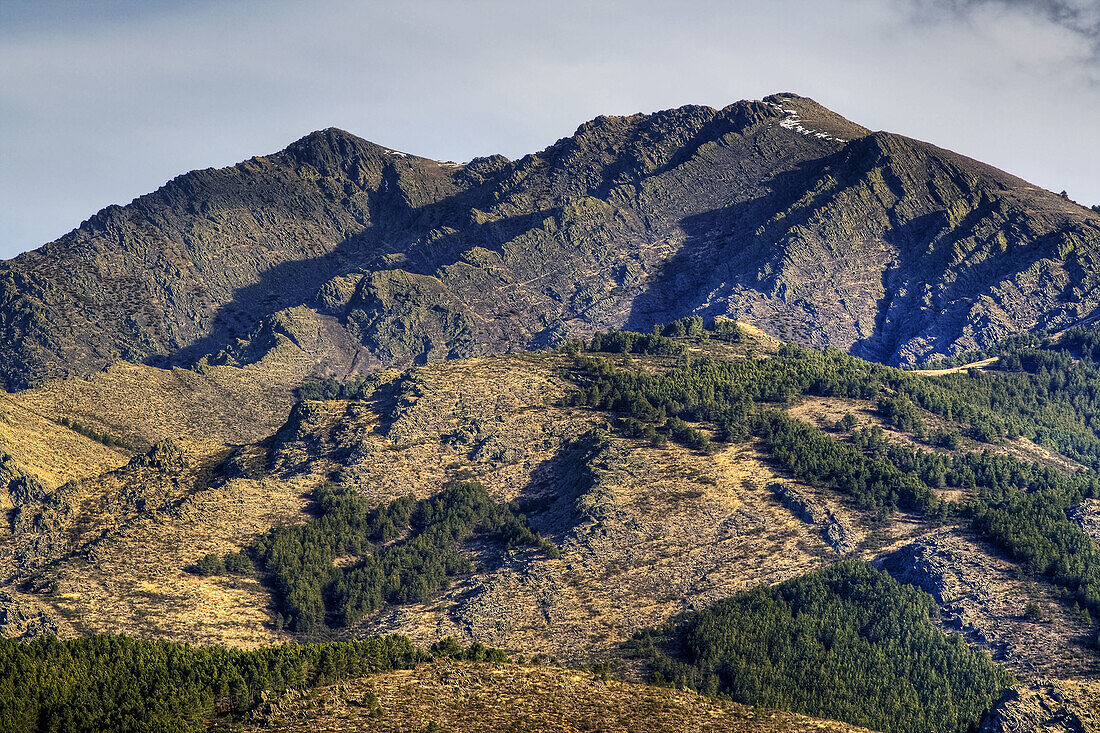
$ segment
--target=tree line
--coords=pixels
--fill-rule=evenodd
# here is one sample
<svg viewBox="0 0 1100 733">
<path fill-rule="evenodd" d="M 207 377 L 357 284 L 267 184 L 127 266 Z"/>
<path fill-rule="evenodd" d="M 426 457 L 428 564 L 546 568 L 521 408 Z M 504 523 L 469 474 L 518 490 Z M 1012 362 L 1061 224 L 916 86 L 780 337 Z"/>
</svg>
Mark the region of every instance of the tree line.
<svg viewBox="0 0 1100 733">
<path fill-rule="evenodd" d="M 286 689 L 315 687 L 346 678 L 410 667 L 427 657 L 404 637 L 393 636 L 377 639 L 317 644 L 289 644 L 253 650 L 200 647 L 111 635 L 98 635 L 67 640 L 45 637 L 27 641 L 0 638 L 0 730 L 12 733 L 156 733 L 172 731 L 201 733 L 214 716 L 240 716 L 258 705 L 266 693 L 280 693 Z"/>
</svg>

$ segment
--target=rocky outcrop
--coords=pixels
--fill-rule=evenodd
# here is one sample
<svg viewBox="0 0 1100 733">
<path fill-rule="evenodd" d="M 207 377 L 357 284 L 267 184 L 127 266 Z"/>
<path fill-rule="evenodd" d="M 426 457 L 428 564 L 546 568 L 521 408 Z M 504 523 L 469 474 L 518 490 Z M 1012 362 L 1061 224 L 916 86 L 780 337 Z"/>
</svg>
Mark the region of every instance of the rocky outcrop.
<svg viewBox="0 0 1100 733">
<path fill-rule="evenodd" d="M 1096 658 L 1091 646 L 1094 633 L 1089 624 L 1065 605 L 1054 586 L 1023 576 L 1014 564 L 965 530 L 953 529 L 934 532 L 874 561 L 898 580 L 924 590 L 934 598 L 940 609 L 939 623 L 947 630 L 959 632 L 970 643 L 986 649 L 1012 672 L 1025 679 L 1034 679 L 1039 676 L 1090 676 L 1096 673 Z M 1027 612 L 1029 605 L 1039 610 L 1038 614 Z"/>
<path fill-rule="evenodd" d="M 107 533 L 140 517 L 171 510 L 185 497 L 206 482 L 209 473 L 197 465 L 197 458 L 175 441 L 167 440 L 156 443 L 147 453 L 134 456 L 125 466 L 97 477 L 67 483 L 50 493 L 41 495 L 33 501 L 18 503 L 11 515 L 11 537 L 3 547 L 8 565 L 25 574 L 75 552 L 84 551 Z"/>
<path fill-rule="evenodd" d="M 787 509 L 804 522 L 818 527 L 825 542 L 839 554 L 846 554 L 854 550 L 858 543 L 854 533 L 848 522 L 834 514 L 826 505 L 803 489 L 788 483 L 772 482 L 769 486 Z"/>
<path fill-rule="evenodd" d="M 1100 729 L 1100 683 L 1085 681 L 1047 680 L 1009 690 L 999 703 L 987 714 L 980 727 L 980 733 L 1097 733 Z"/>
<path fill-rule="evenodd" d="M 717 109 L 692 106 L 645 115 L 597 118 L 545 150 L 511 162 L 497 155 L 461 166 L 398 153 L 334 129 L 313 133 L 282 151 L 225 169 L 191 172 L 125 207 L 109 206 L 66 237 L 0 265 L 0 384 L 16 390 L 52 377 L 93 372 L 114 360 L 187 365 L 231 347 L 279 312 L 305 308 L 339 325 L 358 369 L 555 345 L 565 338 L 613 327 L 639 328 L 694 313 L 735 317 L 781 337 L 839 347 L 875 360 L 897 364 L 981 346 L 1022 330 L 1063 328 L 1093 315 L 1100 304 L 1100 215 L 990 167 L 916 140 L 871 132 L 800 96 L 785 94 Z"/>
<path fill-rule="evenodd" d="M 12 457 L 0 451 L 0 492 L 5 492 L 6 496 L 1 495 L 0 504 L 17 507 L 38 500 L 47 493 L 47 489 L 34 476 L 29 476 L 17 465 Z"/>
<path fill-rule="evenodd" d="M 0 636 L 8 638 L 32 638 L 40 636 L 52 635 L 57 636 L 60 632 L 60 627 L 54 618 L 37 606 L 35 602 L 7 591 L 0 591 Z"/>
<path fill-rule="evenodd" d="M 1085 533 L 1092 537 L 1094 541 L 1100 543 L 1100 499 L 1087 499 L 1070 511 L 1070 518 L 1077 522 Z"/>
</svg>

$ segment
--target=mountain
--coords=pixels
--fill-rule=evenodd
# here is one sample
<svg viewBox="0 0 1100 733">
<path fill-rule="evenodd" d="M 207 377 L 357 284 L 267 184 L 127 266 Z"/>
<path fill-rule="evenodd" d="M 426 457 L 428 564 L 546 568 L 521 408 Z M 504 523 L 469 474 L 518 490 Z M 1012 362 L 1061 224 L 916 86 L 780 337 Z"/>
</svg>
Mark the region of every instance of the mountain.
<svg viewBox="0 0 1100 733">
<path fill-rule="evenodd" d="M 513 161 L 495 155 L 458 166 L 393 151 L 334 129 L 312 133 L 275 155 L 254 158 L 227 169 L 194 171 L 123 207 L 108 207 L 59 240 L 0 265 L 0 383 L 12 391 L 52 378 L 91 374 L 117 359 L 150 364 L 247 363 L 262 357 L 276 335 L 322 334 L 334 353 L 317 371 L 341 373 L 558 344 L 570 337 L 622 326 L 640 330 L 690 314 L 731 316 L 802 344 L 829 345 L 884 363 L 907 363 L 985 346 L 1014 333 L 1065 328 L 1096 314 L 1100 215 L 1010 175 L 932 145 L 887 133 L 873 133 L 801 96 L 783 94 L 718 109 L 695 106 L 630 117 L 599 117 L 541 152 Z"/>
<path fill-rule="evenodd" d="M 192 172 L 127 206 L 106 209 L 70 235 L 0 266 L 0 611 L 0 730 L 665 730 L 1096 731 L 1100 681 L 1100 325 L 1094 323 L 1100 216 L 997 170 L 924 143 L 864 129 L 804 98 L 779 94 L 762 101 L 595 120 L 537 155 L 450 163 L 409 156 L 330 129 L 229 169 Z M 947 365 L 892 367 L 978 347 Z"/>
</svg>

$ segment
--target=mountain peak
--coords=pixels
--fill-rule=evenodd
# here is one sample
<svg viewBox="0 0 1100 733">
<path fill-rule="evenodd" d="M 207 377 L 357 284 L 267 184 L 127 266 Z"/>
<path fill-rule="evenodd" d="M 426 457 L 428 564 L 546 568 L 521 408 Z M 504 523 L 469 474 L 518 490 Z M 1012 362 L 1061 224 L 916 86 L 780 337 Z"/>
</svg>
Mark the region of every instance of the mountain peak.
<svg viewBox="0 0 1100 733">
<path fill-rule="evenodd" d="M 342 144 L 374 144 L 338 127 L 329 127 L 308 133 L 289 145 L 288 148 L 302 147 L 331 146 Z"/>
<path fill-rule="evenodd" d="M 362 157 L 379 157 L 388 150 L 383 147 L 338 128 L 331 127 L 312 132 L 286 147 L 284 152 L 304 163 L 308 163 L 322 173 L 337 169 L 341 169 L 351 160 Z"/>
<path fill-rule="evenodd" d="M 458 166 L 389 149 L 336 128 L 317 129 L 278 152 L 223 169 L 194 171 L 124 207 L 114 207 L 54 244 L 0 267 L 0 384 L 15 389 L 56 376 L 90 373 L 117 359 L 188 364 L 251 333 L 262 320 L 285 308 L 305 308 L 335 319 L 357 363 L 407 364 L 455 355 L 521 349 L 623 325 L 639 329 L 694 313 L 734 317 L 793 340 L 837 346 L 887 361 L 912 360 L 981 346 L 1020 330 L 1063 327 L 1100 311 L 1100 286 L 1095 286 L 1100 237 L 1091 212 L 974 160 L 902 136 L 872 132 L 802 95 L 785 92 L 716 109 L 694 104 L 647 114 L 596 117 L 548 148 L 511 162 L 498 155 Z"/>
<path fill-rule="evenodd" d="M 816 138 L 844 142 L 862 137 L 870 133 L 869 129 L 847 119 L 810 98 L 787 92 L 767 96 L 761 101 L 783 115 L 780 125 L 795 132 Z"/>
</svg>

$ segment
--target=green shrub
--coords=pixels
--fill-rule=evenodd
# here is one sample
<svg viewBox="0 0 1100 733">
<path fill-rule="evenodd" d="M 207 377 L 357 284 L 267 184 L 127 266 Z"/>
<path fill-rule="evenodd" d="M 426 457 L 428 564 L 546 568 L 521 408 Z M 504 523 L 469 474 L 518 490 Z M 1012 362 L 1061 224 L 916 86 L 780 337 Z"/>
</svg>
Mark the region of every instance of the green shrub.
<svg viewBox="0 0 1100 733">
<path fill-rule="evenodd" d="M 246 555 L 236 552 L 232 552 L 225 555 L 224 560 L 225 571 L 230 574 L 243 575 L 251 574 L 254 570 L 254 566 L 252 562 Z"/>
<path fill-rule="evenodd" d="M 196 566 L 198 574 L 205 576 L 223 575 L 226 571 L 226 566 L 222 558 L 215 554 L 210 553 L 203 556 L 198 562 Z"/>
</svg>

